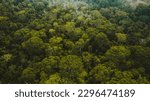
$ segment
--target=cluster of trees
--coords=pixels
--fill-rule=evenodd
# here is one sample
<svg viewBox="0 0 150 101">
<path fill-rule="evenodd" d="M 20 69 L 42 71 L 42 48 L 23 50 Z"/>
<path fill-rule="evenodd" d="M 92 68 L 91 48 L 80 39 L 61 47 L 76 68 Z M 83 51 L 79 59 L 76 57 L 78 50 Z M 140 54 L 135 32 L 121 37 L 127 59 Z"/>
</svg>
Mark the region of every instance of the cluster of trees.
<svg viewBox="0 0 150 101">
<path fill-rule="evenodd" d="M 65 0 L 69 3 L 59 3 L 61 0 L 0 0 L 0 83 L 42 83 L 53 84 L 57 83 L 61 84 L 72 83 L 116 83 L 150 83 L 150 14 L 149 16 L 150 6 L 142 4 L 134 8 L 128 5 L 125 6 L 121 0 L 87 0 L 83 5 L 81 0 Z M 87 3 L 90 6 L 85 5 Z"/>
</svg>

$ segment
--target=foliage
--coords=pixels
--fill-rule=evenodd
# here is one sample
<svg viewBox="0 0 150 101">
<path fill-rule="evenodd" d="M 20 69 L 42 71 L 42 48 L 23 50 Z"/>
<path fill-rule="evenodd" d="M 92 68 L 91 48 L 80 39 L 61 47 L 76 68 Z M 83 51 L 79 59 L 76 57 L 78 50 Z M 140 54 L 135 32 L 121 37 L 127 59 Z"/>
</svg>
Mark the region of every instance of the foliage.
<svg viewBox="0 0 150 101">
<path fill-rule="evenodd" d="M 123 83 L 150 83 L 150 14 L 149 16 L 150 8 L 149 0 L 142 0 L 142 2 L 136 2 L 136 0 L 65 0 L 0 0 L 0 83 L 42 83 L 50 84 L 91 83 L 116 83 L 114 84 Z"/>
</svg>

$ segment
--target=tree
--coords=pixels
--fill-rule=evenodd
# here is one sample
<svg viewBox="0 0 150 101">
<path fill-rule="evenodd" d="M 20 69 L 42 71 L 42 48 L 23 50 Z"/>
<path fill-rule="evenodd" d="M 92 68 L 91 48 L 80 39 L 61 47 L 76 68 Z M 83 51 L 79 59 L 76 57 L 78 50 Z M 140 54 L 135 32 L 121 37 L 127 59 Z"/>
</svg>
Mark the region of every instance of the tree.
<svg viewBox="0 0 150 101">
<path fill-rule="evenodd" d="M 15 65 L 11 65 L 11 64 L 13 60 L 13 55 L 9 53 L 10 54 L 5 54 L 0 57 L 0 81 L 3 83 L 8 83 L 8 82 L 10 83 L 14 83 L 15 80 L 13 80 L 16 76 L 16 74 L 14 74 L 18 71 L 17 70 Z"/>
<path fill-rule="evenodd" d="M 123 46 L 113 46 L 108 50 L 107 51 L 105 54 L 105 59 L 108 61 L 110 61 L 114 63 L 118 69 L 123 70 L 130 69 L 128 68 L 132 66 L 131 65 L 132 61 L 130 61 L 130 57 L 131 53 L 129 49 Z"/>
<path fill-rule="evenodd" d="M 57 56 L 50 56 L 46 58 L 45 58 L 40 62 L 40 66 L 39 66 L 41 71 L 42 71 L 48 75 L 51 75 L 53 73 L 58 72 L 59 68 L 58 66 L 59 64 L 60 58 Z"/>
<path fill-rule="evenodd" d="M 132 71 L 126 71 L 122 72 L 117 70 L 114 70 L 114 72 L 110 81 L 108 81 L 108 83 L 113 84 L 138 84 L 149 83 L 149 82 L 146 77 L 143 76 L 138 73 L 136 74 L 134 73 L 135 71 L 134 69 L 134 72 Z"/>
<path fill-rule="evenodd" d="M 43 84 L 44 84 L 47 79 L 47 75 L 43 70 L 40 74 L 40 82 L 38 83 Z"/>
<path fill-rule="evenodd" d="M 150 71 L 150 67 L 149 69 L 150 64 L 149 60 L 150 56 L 150 48 L 146 47 L 138 46 L 132 46 L 131 48 L 130 46 L 131 53 L 131 57 L 134 62 L 133 66 L 136 67 L 142 67 L 146 69 L 146 73 L 148 73 L 149 75 Z"/>
<path fill-rule="evenodd" d="M 71 54 L 72 53 L 73 54 L 75 46 L 74 42 L 71 41 L 67 39 L 64 39 L 64 49 L 68 52 L 66 53 Z"/>
<path fill-rule="evenodd" d="M 83 65 L 82 61 L 78 56 L 72 55 L 68 55 L 63 57 L 62 57 L 60 61 L 59 67 L 60 69 L 60 73 L 61 77 L 63 77 L 67 78 L 72 81 L 79 83 L 83 83 L 85 82 L 84 79 L 85 78 L 87 74 L 83 67 Z"/>
<path fill-rule="evenodd" d="M 30 38 L 26 41 L 22 43 L 23 50 L 24 48 L 26 53 L 27 52 L 28 55 L 29 53 L 29 57 L 32 58 L 33 58 L 34 55 L 42 55 L 41 52 L 42 54 L 44 50 L 43 50 L 45 46 L 45 45 L 42 39 L 38 37 L 32 37 Z"/>
<path fill-rule="evenodd" d="M 28 68 L 24 69 L 21 76 L 23 83 L 35 83 L 36 77 L 36 75 L 34 69 L 30 67 L 26 67 Z"/>
<path fill-rule="evenodd" d="M 103 53 L 109 48 L 110 44 L 109 39 L 108 40 L 107 35 L 101 32 L 102 33 L 97 33 L 99 34 L 95 35 L 93 39 L 91 39 L 91 43 L 93 48 L 93 51 L 97 53 Z"/>
<path fill-rule="evenodd" d="M 91 70 L 89 74 L 89 83 L 95 83 L 102 84 L 107 83 L 110 79 L 112 74 L 112 70 L 108 67 L 105 66 L 101 64 L 98 65 Z"/>
<path fill-rule="evenodd" d="M 56 74 L 51 75 L 48 80 L 45 81 L 46 84 L 71 84 L 76 83 L 71 80 L 67 78 L 61 77 L 59 73 L 54 73 Z"/>
<path fill-rule="evenodd" d="M 62 41 L 63 43 L 63 38 L 61 37 L 57 37 L 55 36 L 49 39 L 49 43 L 47 44 L 46 45 L 46 50 L 45 50 L 47 55 L 49 56 L 50 55 L 58 55 L 62 54 L 63 50 L 63 46 Z"/>
<path fill-rule="evenodd" d="M 22 44 L 20 43 L 25 41 L 30 37 L 28 33 L 30 33 L 30 30 L 27 28 L 23 28 L 18 30 L 14 33 L 14 38 L 15 42 L 20 44 Z"/>
<path fill-rule="evenodd" d="M 126 43 L 127 39 L 127 35 L 125 34 L 120 33 L 116 33 L 116 35 L 118 43 L 123 43 L 121 44 Z"/>
<path fill-rule="evenodd" d="M 88 45 L 90 40 L 88 35 L 85 33 L 84 33 L 79 40 L 75 42 L 75 44 L 74 48 L 75 46 L 74 53 L 81 54 L 84 50 L 85 49 L 87 48 L 87 44 Z"/>
<path fill-rule="evenodd" d="M 93 54 L 88 53 L 90 52 L 83 52 L 82 55 L 82 59 L 84 66 L 84 67 L 88 73 L 97 65 L 100 63 L 100 59 L 96 56 Z"/>
<path fill-rule="evenodd" d="M 11 60 L 13 55 L 11 54 L 4 54 L 1 58 L 4 60 L 2 61 L 9 62 Z"/>
<path fill-rule="evenodd" d="M 66 37 L 73 41 L 77 40 L 78 38 L 78 33 L 76 34 L 75 30 L 76 32 L 76 26 L 75 28 L 76 23 L 72 21 L 70 22 L 65 22 L 67 23 L 63 26 L 64 30 L 62 30 L 68 33 L 65 33 Z M 78 30 L 80 30 L 79 28 Z"/>
<path fill-rule="evenodd" d="M 52 75 L 51 75 L 48 80 L 45 81 L 46 84 L 60 84 L 61 80 L 61 78 L 59 74 L 60 73 L 56 73 Z"/>
</svg>

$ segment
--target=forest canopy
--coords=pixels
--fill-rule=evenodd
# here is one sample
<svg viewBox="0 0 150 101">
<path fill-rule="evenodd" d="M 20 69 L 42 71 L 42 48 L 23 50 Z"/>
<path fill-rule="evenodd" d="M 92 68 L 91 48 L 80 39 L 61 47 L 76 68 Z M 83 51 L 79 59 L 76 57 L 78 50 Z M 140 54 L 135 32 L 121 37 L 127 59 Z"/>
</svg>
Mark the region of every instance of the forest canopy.
<svg viewBox="0 0 150 101">
<path fill-rule="evenodd" d="M 120 84 L 124 83 L 126 84 L 130 83 L 134 84 L 145 83 L 150 83 L 150 12 L 150 4 L 149 0 L 0 0 L 0 83 L 11 84 L 15 83 L 44 84 L 85 84 Z"/>
</svg>

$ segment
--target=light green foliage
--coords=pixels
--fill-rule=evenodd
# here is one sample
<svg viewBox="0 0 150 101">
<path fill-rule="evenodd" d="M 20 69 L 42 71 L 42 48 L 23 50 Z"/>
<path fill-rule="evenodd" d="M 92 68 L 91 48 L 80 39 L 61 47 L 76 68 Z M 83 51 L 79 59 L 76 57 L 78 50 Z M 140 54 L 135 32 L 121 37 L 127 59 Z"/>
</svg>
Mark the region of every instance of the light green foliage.
<svg viewBox="0 0 150 101">
<path fill-rule="evenodd" d="M 37 31 L 33 30 L 28 33 L 30 36 L 31 37 L 37 37 L 42 38 L 46 38 L 46 34 L 44 29 Z"/>
<path fill-rule="evenodd" d="M 110 83 L 113 83 L 124 84 L 122 83 L 127 84 L 132 83 L 136 83 L 136 80 L 132 79 L 133 78 L 133 74 L 129 72 L 126 71 L 122 73 L 123 72 L 119 71 L 116 70 L 114 75 L 115 77 L 110 80 Z"/>
<path fill-rule="evenodd" d="M 93 10 L 91 13 L 91 14 L 94 20 L 95 19 L 103 18 L 103 17 L 99 11 L 97 10 Z"/>
<path fill-rule="evenodd" d="M 69 33 L 73 32 L 75 28 L 75 22 L 66 22 L 65 26 L 64 27 L 65 30 Z"/>
<path fill-rule="evenodd" d="M 44 28 L 44 22 L 41 20 L 36 19 L 34 20 L 30 23 L 30 26 L 34 29 L 39 30 Z"/>
<path fill-rule="evenodd" d="M 111 76 L 112 72 L 110 68 L 105 66 L 101 64 L 99 64 L 99 65 L 95 67 L 90 71 L 89 76 L 90 76 L 89 81 L 92 83 L 105 83 L 109 81 Z"/>
<path fill-rule="evenodd" d="M 76 40 L 75 47 L 76 48 L 75 51 L 81 53 L 83 52 L 83 50 L 88 43 L 89 42 L 88 35 L 87 34 L 83 34 L 81 38 L 77 41 Z"/>
<path fill-rule="evenodd" d="M 129 84 L 133 83 L 131 84 L 144 83 L 149 83 L 149 81 L 147 81 L 147 78 L 143 77 L 141 75 L 140 76 L 138 72 L 138 74 L 134 74 L 135 70 L 134 72 L 126 71 L 123 72 L 116 70 L 114 72 L 113 78 L 112 76 L 111 80 L 110 80 L 106 83 L 110 83 L 113 84 L 111 83 L 116 84 Z"/>
<path fill-rule="evenodd" d="M 67 14 L 64 15 L 64 20 L 67 21 L 71 19 L 72 19 L 73 16 L 72 15 L 67 13 Z"/>
<path fill-rule="evenodd" d="M 46 73 L 48 74 L 46 75 L 50 75 L 52 73 L 56 72 L 58 70 L 59 58 L 58 56 L 49 56 L 48 58 L 44 58 L 41 62 L 41 67 L 40 65 L 41 70 L 45 72 Z"/>
<path fill-rule="evenodd" d="M 61 43 L 63 39 L 60 37 L 54 37 L 56 36 L 52 37 L 49 41 L 50 44 L 53 45 L 57 45 L 61 44 Z"/>
<path fill-rule="evenodd" d="M 49 33 L 53 35 L 57 34 L 56 33 L 56 30 L 54 29 L 49 29 Z"/>
<path fill-rule="evenodd" d="M 26 83 L 36 83 L 34 82 L 35 80 L 35 76 L 36 78 L 35 72 L 33 68 L 27 67 L 29 68 L 24 69 L 21 76 L 22 80 Z"/>
<path fill-rule="evenodd" d="M 129 58 L 131 54 L 130 50 L 127 48 L 123 46 L 113 46 L 106 52 L 105 57 L 106 55 L 106 60 L 113 62 L 116 66 L 118 68 L 122 70 L 127 69 L 130 67 L 131 63 L 131 60 L 130 62 Z"/>
<path fill-rule="evenodd" d="M 46 84 L 60 84 L 61 78 L 59 74 L 57 73 L 52 75 L 51 75 L 48 80 L 45 81 Z"/>
<path fill-rule="evenodd" d="M 93 55 L 87 52 L 84 52 L 82 55 L 83 62 L 86 70 L 89 72 L 92 68 L 94 64 L 93 63 Z"/>
<path fill-rule="evenodd" d="M 49 39 L 49 44 L 47 44 L 46 52 L 48 56 L 50 55 L 61 54 L 62 46 L 63 46 L 62 43 L 63 40 L 62 37 L 55 37 L 55 36 Z"/>
<path fill-rule="evenodd" d="M 24 48 L 28 48 L 30 52 L 30 50 L 37 50 L 38 52 L 38 49 L 42 49 L 44 46 L 43 40 L 41 38 L 37 37 L 32 37 L 26 41 L 22 43 L 22 47 Z"/>
<path fill-rule="evenodd" d="M 82 61 L 78 56 L 72 55 L 67 55 L 69 56 L 65 56 L 61 58 L 59 66 L 61 75 L 63 77 L 65 77 L 75 82 L 82 83 L 84 83 L 84 78 L 87 74 L 85 70 L 83 69 L 83 65 Z"/>
<path fill-rule="evenodd" d="M 1 58 L 6 62 L 10 61 L 12 57 L 12 54 L 4 54 Z"/>
<path fill-rule="evenodd" d="M 46 84 L 71 84 L 76 83 L 71 80 L 70 79 L 61 77 L 59 73 L 54 73 L 56 74 L 51 75 L 48 80 L 45 81 Z"/>
<path fill-rule="evenodd" d="M 42 71 L 40 74 L 40 83 L 39 81 L 40 84 L 44 84 L 47 79 L 47 74 L 46 73 Z"/>
<path fill-rule="evenodd" d="M 17 30 L 14 34 L 15 39 L 18 43 L 18 41 L 21 42 L 22 42 L 28 39 L 29 37 L 28 33 L 30 33 L 30 30 L 27 28 L 24 28 Z"/>
<path fill-rule="evenodd" d="M 8 19 L 8 17 L 2 16 L 0 16 L 0 21 L 4 21 Z"/>
<path fill-rule="evenodd" d="M 69 40 L 64 40 L 64 45 L 65 49 L 69 51 L 73 51 L 73 50 L 75 46 L 73 42 Z"/>
<path fill-rule="evenodd" d="M 125 43 L 127 40 L 127 35 L 125 34 L 120 33 L 116 33 L 117 41 L 120 43 Z"/>
</svg>

